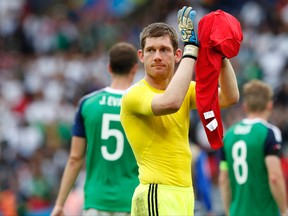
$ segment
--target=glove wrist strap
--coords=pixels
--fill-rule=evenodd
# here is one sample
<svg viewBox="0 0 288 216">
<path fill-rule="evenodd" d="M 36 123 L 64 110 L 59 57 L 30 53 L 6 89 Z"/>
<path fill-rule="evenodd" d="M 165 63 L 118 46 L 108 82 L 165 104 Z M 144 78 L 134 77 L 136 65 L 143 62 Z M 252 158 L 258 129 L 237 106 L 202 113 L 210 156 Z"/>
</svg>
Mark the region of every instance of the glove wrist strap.
<svg viewBox="0 0 288 216">
<path fill-rule="evenodd" d="M 191 44 L 185 44 L 182 58 L 189 57 L 195 59 L 196 61 L 198 56 L 198 52 L 199 48 L 195 45 Z"/>
</svg>

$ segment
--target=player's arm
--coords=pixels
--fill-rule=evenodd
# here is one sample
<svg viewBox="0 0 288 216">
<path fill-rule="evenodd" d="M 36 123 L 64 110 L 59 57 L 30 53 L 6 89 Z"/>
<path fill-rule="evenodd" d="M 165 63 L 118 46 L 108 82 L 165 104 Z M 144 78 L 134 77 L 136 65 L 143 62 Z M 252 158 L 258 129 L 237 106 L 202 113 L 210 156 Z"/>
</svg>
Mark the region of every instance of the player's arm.
<svg viewBox="0 0 288 216">
<path fill-rule="evenodd" d="M 281 215 L 287 215 L 287 203 L 286 186 L 280 159 L 281 147 L 282 138 L 281 133 L 279 129 L 275 127 L 272 131 L 271 127 L 268 131 L 268 134 L 266 139 L 264 151 L 265 157 L 265 162 L 268 173 L 269 183 L 270 189 L 273 196 L 276 202 L 281 213 Z"/>
<path fill-rule="evenodd" d="M 239 91 L 236 76 L 233 68 L 229 59 L 225 58 L 222 61 L 222 65 L 220 73 L 220 77 L 219 100 L 219 104 L 221 108 L 229 107 L 229 106 L 233 105 L 238 102 L 240 96 L 239 95 Z"/>
<path fill-rule="evenodd" d="M 69 156 L 62 178 L 58 195 L 55 204 L 54 208 L 51 214 L 51 216 L 60 216 L 64 215 L 64 210 L 63 208 L 66 200 L 75 182 L 80 171 L 85 157 L 86 147 L 86 140 L 85 138 L 73 136 L 72 139 L 71 148 Z"/>
<path fill-rule="evenodd" d="M 178 11 L 178 25 L 182 40 L 184 42 L 184 46 L 183 57 L 171 81 L 163 94 L 158 94 L 153 98 L 152 103 L 152 110 L 155 115 L 161 115 L 173 113 L 178 111 L 181 106 L 192 79 L 194 69 L 195 59 L 197 59 L 198 53 L 198 39 L 196 34 L 194 30 L 194 24 L 193 24 L 196 13 L 191 7 L 184 6 L 181 10 Z M 182 54 L 181 50 L 179 48 L 176 52 L 176 60 L 180 61 Z"/>
<path fill-rule="evenodd" d="M 280 158 L 277 156 L 273 155 L 269 155 L 265 157 L 265 161 L 268 172 L 269 183 L 270 189 L 275 200 L 281 213 L 281 215 L 287 215 L 287 204 L 286 189 L 285 182 L 282 170 Z"/>
<path fill-rule="evenodd" d="M 226 170 L 220 169 L 219 174 L 219 186 L 221 197 L 222 199 L 225 212 L 225 215 L 229 216 L 229 212 L 231 200 L 231 191 L 229 178 L 228 174 L 228 170 Z"/>
<path fill-rule="evenodd" d="M 156 94 L 153 99 L 152 102 L 152 110 L 155 115 L 163 115 L 172 113 L 177 112 L 180 108 L 184 99 L 189 86 L 192 79 L 193 71 L 195 60 L 191 58 L 186 58 L 182 59 L 177 71 L 176 72 L 173 78 L 167 88 L 163 94 Z"/>
<path fill-rule="evenodd" d="M 221 149 L 220 152 L 220 157 L 219 176 L 219 186 L 221 197 L 222 199 L 225 212 L 225 215 L 228 216 L 231 202 L 231 190 L 229 176 L 228 169 L 228 165 L 225 158 L 225 153 L 223 149 Z"/>
</svg>

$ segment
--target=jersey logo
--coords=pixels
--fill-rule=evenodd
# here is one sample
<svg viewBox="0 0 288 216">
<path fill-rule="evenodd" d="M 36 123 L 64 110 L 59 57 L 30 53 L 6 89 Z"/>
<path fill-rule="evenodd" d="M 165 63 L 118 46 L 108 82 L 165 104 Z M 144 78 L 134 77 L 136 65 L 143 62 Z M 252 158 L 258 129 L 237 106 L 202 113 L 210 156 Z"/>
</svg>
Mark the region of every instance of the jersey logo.
<svg viewBox="0 0 288 216">
<path fill-rule="evenodd" d="M 280 144 L 276 144 L 274 145 L 273 146 L 273 150 L 280 150 L 281 149 L 281 145 Z"/>
<path fill-rule="evenodd" d="M 218 126 L 218 122 L 217 122 L 216 118 L 214 118 L 215 116 L 214 112 L 212 110 L 207 112 L 206 112 L 203 114 L 205 119 L 207 120 L 208 119 L 213 118 L 213 120 L 206 125 L 206 126 L 211 132 L 215 130 Z"/>
</svg>

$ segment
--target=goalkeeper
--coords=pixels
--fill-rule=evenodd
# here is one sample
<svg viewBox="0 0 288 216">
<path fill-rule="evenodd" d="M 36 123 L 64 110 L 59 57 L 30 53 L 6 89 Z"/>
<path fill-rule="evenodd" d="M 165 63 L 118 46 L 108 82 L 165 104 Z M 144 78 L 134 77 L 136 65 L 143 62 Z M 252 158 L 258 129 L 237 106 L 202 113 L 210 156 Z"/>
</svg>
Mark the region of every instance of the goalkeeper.
<svg viewBox="0 0 288 216">
<path fill-rule="evenodd" d="M 197 35 L 194 30 L 194 20 L 196 13 L 192 8 L 184 6 L 178 13 L 178 24 L 184 46 L 183 53 L 178 47 L 177 32 L 170 26 L 164 23 L 153 23 L 144 28 L 140 35 L 140 44 L 141 48 L 138 52 L 138 56 L 145 69 L 145 77 L 128 90 L 122 99 L 120 119 L 139 166 L 139 177 L 140 183 L 133 194 L 131 214 L 139 216 L 146 215 L 194 215 L 194 196 L 191 175 L 191 154 L 189 146 L 188 134 L 190 119 L 190 109 L 196 109 L 195 88 L 196 83 L 192 81 L 194 65 L 198 54 L 198 42 Z M 225 59 L 222 64 L 220 81 L 222 89 L 219 93 L 219 100 L 220 106 L 229 106 L 237 102 L 239 95 L 234 72 L 229 60 Z M 175 73 L 175 63 L 179 64 Z"/>
</svg>

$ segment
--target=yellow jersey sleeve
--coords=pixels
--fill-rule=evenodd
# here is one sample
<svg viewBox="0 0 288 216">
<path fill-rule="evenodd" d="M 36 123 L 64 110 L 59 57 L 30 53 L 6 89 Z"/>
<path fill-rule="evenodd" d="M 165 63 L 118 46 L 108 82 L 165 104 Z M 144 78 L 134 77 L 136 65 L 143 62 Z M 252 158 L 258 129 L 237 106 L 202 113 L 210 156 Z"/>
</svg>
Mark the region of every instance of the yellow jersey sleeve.
<svg viewBox="0 0 288 216">
<path fill-rule="evenodd" d="M 141 81 L 129 88 L 127 94 L 124 94 L 123 98 L 122 99 L 122 104 L 125 104 L 125 108 L 126 112 L 132 113 L 135 114 L 139 114 L 147 116 L 154 115 L 152 109 L 152 100 L 156 93 L 152 91 L 149 91 L 149 87 L 146 84 L 144 80 L 141 80 Z"/>
</svg>

